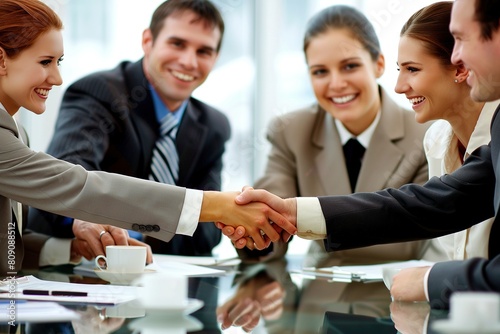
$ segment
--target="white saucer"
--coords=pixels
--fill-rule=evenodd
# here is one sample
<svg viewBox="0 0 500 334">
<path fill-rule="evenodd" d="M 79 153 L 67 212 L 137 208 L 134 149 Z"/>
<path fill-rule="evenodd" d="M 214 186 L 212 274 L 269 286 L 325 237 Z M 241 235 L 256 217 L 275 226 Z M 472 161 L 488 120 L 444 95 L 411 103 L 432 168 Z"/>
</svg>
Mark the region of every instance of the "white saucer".
<svg viewBox="0 0 500 334">
<path fill-rule="evenodd" d="M 141 273 L 120 273 L 108 271 L 106 270 L 94 269 L 95 274 L 100 278 L 113 284 L 124 285 L 128 285 L 136 279 L 138 279 L 141 275 L 150 273 L 154 273 L 157 271 L 146 269 Z"/>
<path fill-rule="evenodd" d="M 178 317 L 181 315 L 187 315 L 192 313 L 203 307 L 204 303 L 202 300 L 194 299 L 188 299 L 187 305 L 183 306 L 154 307 L 144 305 L 139 302 L 146 311 L 146 316 L 152 316 L 173 317 Z"/>
<path fill-rule="evenodd" d="M 128 327 L 133 330 L 140 330 L 141 332 L 148 329 L 155 330 L 161 330 L 162 333 L 167 333 L 171 330 L 184 330 L 184 332 L 188 332 L 197 331 L 203 329 L 203 325 L 200 321 L 193 317 L 189 316 L 183 316 L 172 318 L 151 317 L 147 315 L 145 317 L 135 320 L 130 323 Z"/>
<path fill-rule="evenodd" d="M 481 324 L 474 326 L 469 327 L 462 324 L 458 324 L 453 322 L 448 319 L 443 319 L 441 320 L 435 320 L 432 324 L 432 329 L 440 333 L 453 334 L 495 334 L 500 333 L 500 323 L 488 326 L 488 328 L 482 328 Z"/>
</svg>

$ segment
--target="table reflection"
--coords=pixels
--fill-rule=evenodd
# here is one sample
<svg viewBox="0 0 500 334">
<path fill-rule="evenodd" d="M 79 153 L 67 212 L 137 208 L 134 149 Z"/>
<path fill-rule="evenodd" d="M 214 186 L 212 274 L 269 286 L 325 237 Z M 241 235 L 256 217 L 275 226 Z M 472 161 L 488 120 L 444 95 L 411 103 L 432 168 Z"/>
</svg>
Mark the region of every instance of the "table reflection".
<svg viewBox="0 0 500 334">
<path fill-rule="evenodd" d="M 81 318 L 77 321 L 65 323 L 22 324 L 19 333 L 69 333 L 103 333 L 125 334 L 164 333 L 241 333 L 253 331 L 257 333 L 301 334 L 318 333 L 398 333 L 407 334 L 432 333 L 430 325 L 434 319 L 446 317 L 446 312 L 436 313 L 430 310 L 428 303 L 392 303 L 389 292 L 382 282 L 372 283 L 347 283 L 333 282 L 326 279 L 310 279 L 305 276 L 290 273 L 290 269 L 299 269 L 302 263 L 300 259 L 292 259 L 288 258 L 264 263 L 241 264 L 225 276 L 189 278 L 188 285 L 188 297 L 203 301 L 204 306 L 193 314 L 175 317 L 157 316 L 142 308 L 134 301 L 114 306 L 66 305 L 80 314 Z M 67 267 L 31 273 L 41 279 L 66 282 L 107 284 L 101 280 L 76 275 Z M 1 326 L 0 333 L 16 333 L 16 329 Z"/>
</svg>

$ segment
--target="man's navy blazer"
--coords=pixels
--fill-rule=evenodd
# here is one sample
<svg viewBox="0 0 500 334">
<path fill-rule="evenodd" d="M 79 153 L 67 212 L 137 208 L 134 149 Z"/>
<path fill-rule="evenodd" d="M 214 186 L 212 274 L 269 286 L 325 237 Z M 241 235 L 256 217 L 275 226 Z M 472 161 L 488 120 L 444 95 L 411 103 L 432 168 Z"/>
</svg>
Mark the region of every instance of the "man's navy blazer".
<svg viewBox="0 0 500 334">
<path fill-rule="evenodd" d="M 500 204 L 500 129 L 499 105 L 492 120 L 490 144 L 478 148 L 465 162 L 463 166 L 451 174 L 432 178 L 423 186 L 407 185 L 397 189 L 388 189 L 373 193 L 360 193 L 349 196 L 321 197 L 320 202 L 327 224 L 327 239 L 325 243 L 326 250 L 333 251 L 384 243 L 398 242 L 436 237 L 462 230 L 491 217 L 496 217 L 491 230 L 489 240 L 489 260 L 477 258 L 464 261 L 450 261 L 436 264 L 430 272 L 428 284 L 431 305 L 436 308 L 448 308 L 450 294 L 454 291 L 467 290 L 500 292 L 500 219 L 498 215 Z"/>
<path fill-rule="evenodd" d="M 155 143 L 159 136 L 159 124 L 156 118 L 150 87 L 143 70 L 142 59 L 134 63 L 122 62 L 114 69 L 91 74 L 73 83 L 64 94 L 53 137 L 47 152 L 55 157 L 80 165 L 89 170 L 99 170 L 147 179 L 150 173 L 150 163 Z M 217 110 L 194 98 L 189 98 L 188 104 L 178 130 L 176 141 L 179 157 L 179 178 L 176 185 L 201 190 L 221 190 L 222 157 L 225 150 L 225 144 L 230 136 L 230 126 L 227 117 Z M 193 237 L 176 235 L 168 244 L 151 239 L 153 252 L 183 255 L 210 255 L 211 251 L 220 241 L 221 233 L 213 224 L 200 224 Z M 56 236 L 65 237 L 73 236 L 68 228 L 60 226 L 61 217 L 31 209 L 28 225 L 35 230 Z"/>
</svg>

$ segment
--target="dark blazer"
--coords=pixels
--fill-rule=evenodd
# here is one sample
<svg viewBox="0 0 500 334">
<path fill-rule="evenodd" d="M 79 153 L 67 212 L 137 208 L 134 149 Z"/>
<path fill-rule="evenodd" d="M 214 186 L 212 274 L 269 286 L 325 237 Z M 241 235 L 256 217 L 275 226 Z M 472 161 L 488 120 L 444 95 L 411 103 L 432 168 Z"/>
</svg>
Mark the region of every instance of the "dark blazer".
<svg viewBox="0 0 500 334">
<path fill-rule="evenodd" d="M 82 166 L 88 170 L 99 170 L 147 179 L 150 173 L 150 164 L 153 148 L 159 136 L 159 124 L 156 118 L 151 92 L 143 71 L 142 60 L 134 63 L 122 62 L 114 69 L 95 73 L 78 80 L 68 88 L 63 97 L 53 137 L 47 152 L 56 157 Z M 225 142 L 230 138 L 230 127 L 227 117 L 220 112 L 194 98 L 190 98 L 178 131 L 176 142 L 180 160 L 178 186 L 203 190 L 221 190 L 222 157 L 225 150 Z M 210 255 L 212 249 L 220 242 L 221 232 L 212 224 L 200 224 L 192 237 L 177 235 L 167 244 L 151 238 L 152 252 L 183 255 Z M 32 229 L 52 235 L 64 237 L 72 236 L 70 228 L 61 227 L 59 222 L 62 218 L 38 211 L 31 211 L 29 219 L 29 225 Z"/>
<path fill-rule="evenodd" d="M 423 186 L 409 185 L 396 189 L 388 189 L 374 193 L 362 193 L 349 196 L 325 197 L 320 198 L 320 203 L 327 222 L 327 239 L 324 244 L 328 250 L 332 251 L 383 243 L 387 243 L 436 237 L 462 230 L 493 216 L 497 216 L 500 203 L 500 120 L 498 107 L 492 120 L 490 145 L 479 147 L 466 161 L 463 166 L 451 174 L 432 178 Z M 483 259 L 473 259 L 466 261 L 453 261 L 436 264 L 431 271 L 429 278 L 429 292 L 432 306 L 436 308 L 449 306 L 449 297 L 452 292 L 461 290 L 500 291 L 500 221 L 496 218 L 490 233 L 489 248 L 490 261 Z"/>
</svg>

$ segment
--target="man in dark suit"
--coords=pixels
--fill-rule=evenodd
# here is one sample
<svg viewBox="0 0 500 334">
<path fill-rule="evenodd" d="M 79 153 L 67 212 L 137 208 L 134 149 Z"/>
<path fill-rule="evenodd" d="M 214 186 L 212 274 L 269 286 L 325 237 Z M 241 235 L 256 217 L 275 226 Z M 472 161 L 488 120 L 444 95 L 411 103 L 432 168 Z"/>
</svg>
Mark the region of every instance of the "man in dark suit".
<svg viewBox="0 0 500 334">
<path fill-rule="evenodd" d="M 145 57 L 134 63 L 124 61 L 114 69 L 91 74 L 72 84 L 65 92 L 59 113 L 53 138 L 47 152 L 56 157 L 82 166 L 89 170 L 101 170 L 146 179 L 151 178 L 151 162 L 155 145 L 160 136 L 160 121 L 168 114 L 172 114 L 177 123 L 175 146 L 178 156 L 178 175 L 175 185 L 202 190 L 221 190 L 222 157 L 225 150 L 225 142 L 230 138 L 230 125 L 225 115 L 191 96 L 192 92 L 204 82 L 216 62 L 224 30 L 224 24 L 218 9 L 208 0 L 179 1 L 169 0 L 161 4 L 154 12 L 149 28 L 144 31 L 142 42 Z M 177 235 L 168 243 L 151 238 L 146 239 L 154 252 L 181 255 L 210 255 L 213 248 L 220 242 L 221 232 L 212 224 L 199 225 L 193 237 Z M 33 230 L 60 237 L 72 237 L 87 231 L 99 234 L 102 228 L 89 228 L 89 223 L 69 219 L 32 209 L 29 216 L 29 225 Z M 114 243 L 111 233 L 101 235 L 102 246 L 97 244 L 90 255 L 102 254 L 105 245 Z"/>
<path fill-rule="evenodd" d="M 491 217 L 496 217 L 490 233 L 489 260 L 476 258 L 465 261 L 453 261 L 438 263 L 431 268 L 419 268 L 409 272 L 403 271 L 395 278 L 390 292 L 396 300 L 429 300 L 433 308 L 448 308 L 451 293 L 458 291 L 500 291 L 500 207 L 500 122 L 500 106 L 492 119 L 490 144 L 477 149 L 456 172 L 439 178 L 434 177 L 423 186 L 408 185 L 398 189 L 388 189 L 373 193 L 362 193 L 346 196 L 334 196 L 315 198 L 295 198 L 283 200 L 262 190 L 244 192 L 236 201 L 241 204 L 251 201 L 263 201 L 293 220 L 297 225 L 299 237 L 315 239 L 325 239 L 325 246 L 328 251 L 335 251 L 386 243 L 432 238 L 462 230 Z M 456 64 L 463 63 L 470 72 L 467 82 L 471 87 L 471 97 L 477 101 L 491 101 L 500 99 L 500 2 L 496 0 L 456 0 L 453 5 L 450 29 L 456 41 L 451 61 Z M 236 247 L 252 246 L 251 240 L 238 238 L 242 231 L 237 230 L 239 234 L 233 233 Z M 224 226 L 224 234 L 231 235 L 233 230 Z"/>
</svg>

